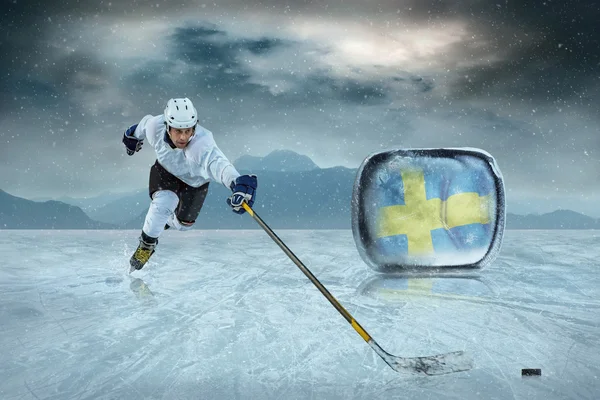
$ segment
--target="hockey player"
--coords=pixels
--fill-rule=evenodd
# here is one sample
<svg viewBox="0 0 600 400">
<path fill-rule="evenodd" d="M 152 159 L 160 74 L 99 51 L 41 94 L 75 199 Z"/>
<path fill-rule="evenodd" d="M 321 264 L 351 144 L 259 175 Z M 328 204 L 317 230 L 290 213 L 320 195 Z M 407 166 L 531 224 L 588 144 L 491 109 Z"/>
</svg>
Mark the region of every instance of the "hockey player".
<svg viewBox="0 0 600 400">
<path fill-rule="evenodd" d="M 162 115 L 146 115 L 139 123 L 128 128 L 125 132 L 122 140 L 129 156 L 140 150 L 145 138 L 156 152 L 157 160 L 150 170 L 149 191 L 151 202 L 142 230 L 139 245 L 130 260 L 131 271 L 142 269 L 155 250 L 160 234 L 165 230 L 171 228 L 182 231 L 191 229 L 198 216 L 206 197 L 210 181 L 220 182 L 232 191 L 232 195 L 226 200 L 236 213 L 241 214 L 246 211 L 240 206 L 245 200 L 251 207 L 254 203 L 257 184 L 256 175 L 241 175 L 217 146 L 214 140 L 212 133 L 198 124 L 198 113 L 189 98 L 175 98 L 169 100 Z"/>
</svg>

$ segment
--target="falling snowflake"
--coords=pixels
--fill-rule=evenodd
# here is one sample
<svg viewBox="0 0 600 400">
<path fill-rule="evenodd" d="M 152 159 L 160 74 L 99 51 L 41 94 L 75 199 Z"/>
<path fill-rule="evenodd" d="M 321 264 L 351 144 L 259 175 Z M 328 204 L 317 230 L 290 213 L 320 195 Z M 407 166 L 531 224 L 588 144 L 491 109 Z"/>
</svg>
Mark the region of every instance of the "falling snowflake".
<svg viewBox="0 0 600 400">
<path fill-rule="evenodd" d="M 471 232 L 467 234 L 465 238 L 465 244 L 471 245 L 475 243 L 477 240 L 477 235 Z"/>
</svg>

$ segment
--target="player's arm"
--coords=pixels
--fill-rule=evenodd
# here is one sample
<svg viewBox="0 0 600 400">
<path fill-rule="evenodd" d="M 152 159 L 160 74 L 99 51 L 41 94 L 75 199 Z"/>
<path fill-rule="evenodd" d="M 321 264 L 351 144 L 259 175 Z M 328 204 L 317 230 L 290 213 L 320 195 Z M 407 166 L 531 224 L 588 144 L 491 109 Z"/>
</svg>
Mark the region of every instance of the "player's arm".
<svg viewBox="0 0 600 400">
<path fill-rule="evenodd" d="M 228 205 L 232 207 L 234 212 L 241 214 L 246 211 L 240 206 L 245 201 L 251 206 L 254 204 L 257 186 L 257 177 L 254 175 L 240 175 L 236 169 L 228 159 L 217 146 L 213 141 L 213 147 L 210 153 L 207 166 L 208 172 L 212 179 L 221 183 L 232 191 L 232 195 L 226 199 Z"/>
<path fill-rule="evenodd" d="M 122 140 L 126 148 L 127 154 L 131 156 L 141 149 L 144 141 L 146 138 L 149 131 L 154 131 L 154 126 L 157 121 L 152 121 L 157 118 L 150 115 L 147 115 L 137 124 L 131 126 L 124 132 Z"/>
</svg>

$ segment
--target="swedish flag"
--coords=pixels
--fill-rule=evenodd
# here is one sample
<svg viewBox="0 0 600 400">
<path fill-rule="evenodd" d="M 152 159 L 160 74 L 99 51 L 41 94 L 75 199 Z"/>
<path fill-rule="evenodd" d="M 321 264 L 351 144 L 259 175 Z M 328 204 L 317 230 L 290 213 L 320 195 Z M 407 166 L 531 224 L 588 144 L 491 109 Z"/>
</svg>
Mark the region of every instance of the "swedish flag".
<svg viewBox="0 0 600 400">
<path fill-rule="evenodd" d="M 497 233 L 497 217 L 499 201 L 498 175 L 491 169 L 488 160 L 477 155 L 459 151 L 439 150 L 406 152 L 375 161 L 368 169 L 370 177 L 362 187 L 362 206 L 367 208 L 364 221 L 373 245 L 369 253 L 381 262 L 407 265 L 445 265 L 470 264 L 482 259 L 490 248 Z"/>
</svg>

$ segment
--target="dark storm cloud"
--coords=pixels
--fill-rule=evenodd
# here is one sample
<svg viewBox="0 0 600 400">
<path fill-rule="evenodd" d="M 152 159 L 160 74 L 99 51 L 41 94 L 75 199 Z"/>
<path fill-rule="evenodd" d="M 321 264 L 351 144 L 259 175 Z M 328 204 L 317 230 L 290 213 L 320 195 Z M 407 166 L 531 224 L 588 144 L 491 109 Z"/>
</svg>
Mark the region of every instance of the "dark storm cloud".
<svg viewBox="0 0 600 400">
<path fill-rule="evenodd" d="M 222 69 L 229 68 L 233 68 L 239 65 L 237 57 L 241 48 L 240 44 L 228 39 L 226 32 L 211 28 L 201 26 L 193 27 L 177 28 L 171 37 L 168 52 L 176 57 L 195 64 L 200 64 Z"/>
<path fill-rule="evenodd" d="M 263 13 L 286 11 L 292 14 L 317 15 L 325 10 L 329 16 L 357 14 L 358 18 L 374 22 L 397 21 L 402 23 L 442 25 L 449 20 L 464 21 L 475 36 L 472 42 L 461 42 L 454 50 L 467 57 L 485 57 L 495 51 L 502 53 L 502 57 L 485 65 L 457 68 L 461 77 L 453 84 L 454 96 L 461 98 L 475 98 L 496 95 L 527 101 L 534 100 L 552 103 L 574 98 L 588 108 L 598 84 L 597 70 L 600 66 L 597 22 L 600 18 L 599 6 L 593 2 L 563 2 L 541 1 L 524 2 L 438 1 L 382 1 L 375 4 L 356 0 L 339 3 L 313 2 L 282 3 L 277 1 L 244 2 L 243 8 L 252 8 Z M 137 1 L 135 7 L 117 2 L 62 2 L 18 1 L 9 5 L 3 16 L 10 28 L 19 31 L 11 38 L 24 34 L 23 43 L 35 43 L 34 36 L 43 36 L 47 20 L 55 15 L 72 19 L 86 15 L 144 16 L 165 15 L 181 9 L 200 10 L 201 2 L 175 6 L 148 1 Z M 238 52 L 244 49 L 256 54 L 265 54 L 286 45 L 275 37 L 244 43 L 229 42 L 225 48 L 218 43 L 227 34 L 216 28 L 181 28 L 173 38 L 174 43 L 182 39 L 182 58 L 188 57 L 190 62 L 219 60 L 222 64 L 236 67 Z M 14 48 L 15 44 L 8 40 L 8 56 L 1 61 L 5 67 L 14 59 L 11 54 L 19 53 L 22 61 L 30 47 Z M 235 9 L 236 1 L 225 1 L 218 4 L 208 5 L 208 9 Z M 478 48 L 477 44 L 481 39 L 487 42 L 485 49 Z M 237 77 L 228 76 L 226 82 L 234 82 Z M 194 44 L 186 39 L 199 41 Z"/>
<path fill-rule="evenodd" d="M 257 40 L 237 39 L 229 37 L 226 32 L 211 26 L 187 26 L 177 28 L 169 38 L 166 48 L 165 60 L 159 61 L 149 61 L 139 66 L 125 78 L 126 82 L 138 88 L 150 87 L 149 82 L 153 82 L 158 87 L 165 88 L 165 92 L 177 88 L 194 86 L 201 90 L 208 88 L 215 94 L 236 96 L 245 93 L 263 95 L 267 92 L 266 88 L 251 82 L 251 73 L 243 59 L 245 51 L 263 56 L 278 49 L 293 46 L 293 43 L 273 38 L 262 38 Z M 184 72 L 178 73 L 172 73 L 177 67 L 178 60 L 191 67 Z"/>
<path fill-rule="evenodd" d="M 324 72 L 323 74 L 313 74 L 301 83 L 302 89 L 298 95 L 309 101 L 319 100 L 336 101 L 343 103 L 365 105 L 371 105 L 384 104 L 389 102 L 387 95 L 390 89 L 382 83 L 358 81 L 350 79 L 336 79 Z"/>
<path fill-rule="evenodd" d="M 109 74 L 104 65 L 94 54 L 83 51 L 74 51 L 68 54 L 54 55 L 48 54 L 49 62 L 44 63 L 40 60 L 29 68 L 22 68 L 11 73 L 12 79 L 6 81 L 0 87 L 3 91 L 3 97 L 6 98 L 5 111 L 17 114 L 22 118 L 38 122 L 40 127 L 47 126 L 53 122 L 61 123 L 66 120 L 77 121 L 82 114 L 90 114 L 89 104 L 82 104 L 79 95 L 84 95 L 92 97 L 99 94 L 110 85 Z M 64 139 L 68 139 L 74 135 L 80 135 L 69 128 L 63 132 Z M 41 136 L 41 142 L 45 142 L 45 136 Z"/>
<path fill-rule="evenodd" d="M 134 158 L 124 158 L 119 138 L 122 130 L 148 113 L 159 114 L 170 96 L 189 96 L 202 111 L 202 123 L 217 134 L 221 143 L 238 154 L 287 147 L 309 154 L 317 161 L 357 166 L 365 152 L 385 146 L 476 146 L 491 151 L 511 181 L 527 188 L 584 188 L 586 183 L 596 184 L 600 139 L 593 134 L 600 112 L 598 5 L 593 2 L 530 1 L 526 3 L 443 0 L 318 1 L 240 0 L 172 2 L 156 0 L 118 1 L 42 1 L 18 0 L 9 2 L 0 12 L 0 119 L 4 125 L 0 153 L 1 177 L 15 187 L 51 192 L 104 190 L 117 184 L 129 188 L 130 180 L 145 175 L 152 156 L 147 150 Z M 29 172 L 30 181 L 14 179 L 10 167 Z M 32 126 L 32 133 L 24 134 L 24 125 Z"/>
<path fill-rule="evenodd" d="M 285 44 L 285 41 L 279 39 L 273 38 L 267 38 L 259 40 L 253 41 L 247 44 L 247 49 L 254 54 L 259 55 L 266 55 L 272 50 Z"/>
<path fill-rule="evenodd" d="M 461 98 L 485 98 L 491 96 L 504 97 L 520 101 L 553 104 L 568 101 L 577 103 L 592 114 L 599 115 L 600 61 L 600 3 L 593 1 L 563 1 L 541 0 L 518 2 L 503 0 L 495 2 L 474 0 L 468 1 L 444 0 L 429 1 L 413 0 L 383 0 L 376 3 L 353 0 L 333 3 L 312 1 L 286 4 L 287 9 L 305 14 L 318 14 L 326 10 L 327 14 L 343 16 L 354 13 L 361 19 L 372 24 L 397 23 L 400 27 L 413 26 L 442 26 L 449 21 L 462 21 L 472 35 L 472 40 L 462 41 L 439 56 L 451 58 L 452 53 L 461 54 L 461 61 L 490 59 L 488 63 L 480 62 L 474 67 L 448 66 L 461 76 L 453 85 L 454 96 Z M 279 1 L 274 1 L 260 3 L 277 9 Z M 489 57 L 499 53 L 501 58 Z"/>
<path fill-rule="evenodd" d="M 600 65 L 600 32 L 598 25 L 600 6 L 597 2 L 532 1 L 528 2 L 503 2 L 474 10 L 471 20 L 465 12 L 464 16 L 474 27 L 476 32 L 488 41 L 491 50 L 503 54 L 502 59 L 490 62 L 488 66 L 480 66 L 463 69 L 462 78 L 455 84 L 456 95 L 463 97 L 476 97 L 501 94 L 514 99 L 547 103 L 560 103 L 566 99 L 584 103 L 589 100 L 591 90 L 596 91 L 600 83 L 598 72 Z M 468 42 L 461 45 L 465 54 L 469 53 Z M 479 51 L 473 47 L 474 54 Z"/>
<path fill-rule="evenodd" d="M 241 59 L 244 50 L 254 50 L 264 48 L 264 52 L 274 49 L 274 43 L 270 47 L 260 46 L 270 41 L 263 39 L 257 41 L 247 40 L 237 40 L 229 38 L 226 32 L 210 27 L 197 26 L 177 28 L 174 34 L 169 38 L 168 57 L 169 61 L 181 60 L 195 67 L 194 76 L 194 83 L 207 87 L 213 88 L 218 92 L 235 92 L 241 90 L 259 90 L 256 86 L 249 83 L 250 76 Z M 285 45 L 278 42 L 278 46 Z"/>
<path fill-rule="evenodd" d="M 59 50 L 48 38 L 51 32 L 60 31 L 62 26 L 67 25 L 74 19 L 73 15 L 62 14 L 71 9 L 68 2 L 42 2 L 17 0 L 9 3 L 0 17 L 0 41 L 1 45 L 0 70 L 2 77 L 0 88 L 2 103 L 0 115 L 21 109 L 23 103 L 37 107 L 52 108 L 65 103 L 71 108 L 77 108 L 81 105 L 70 97 L 73 92 L 93 92 L 107 85 L 108 71 L 100 56 L 91 49 L 81 50 L 74 49 L 67 53 Z"/>
<path fill-rule="evenodd" d="M 265 86 L 257 84 L 251 79 L 256 77 L 245 60 L 246 52 L 265 57 L 280 50 L 292 48 L 296 43 L 275 38 L 262 38 L 255 40 L 230 38 L 227 33 L 214 27 L 198 26 L 178 27 L 171 37 L 167 46 L 167 60 L 159 62 L 154 61 L 144 65 L 127 78 L 133 85 L 143 85 L 149 82 L 159 82 L 159 86 L 167 85 L 176 87 L 185 82 L 204 88 L 210 88 L 212 93 L 234 96 L 246 95 L 269 102 L 274 107 L 282 103 L 295 104 L 319 104 L 332 101 L 354 104 L 373 105 L 389 102 L 388 94 L 393 90 L 390 84 L 403 78 L 392 77 L 383 79 L 361 80 L 333 77 L 329 71 L 320 69 L 299 78 L 291 71 L 278 71 L 279 75 L 295 88 L 276 96 L 270 93 Z M 182 75 L 162 73 L 175 68 L 178 59 L 194 67 Z M 430 91 L 433 84 L 415 76 L 407 81 L 423 91 Z M 273 73 L 279 69 L 274 64 Z M 270 74 L 266 74 L 264 78 L 268 79 Z"/>
<path fill-rule="evenodd" d="M 33 22 L 40 17 L 20 3 L 16 4 L 11 2 L 0 14 L 0 101 L 0 114 L 4 114 L 14 109 L 14 98 L 21 90 L 30 91 L 29 87 L 22 86 L 20 80 L 25 80 L 26 76 L 22 76 L 21 71 L 24 69 L 28 70 L 27 61 L 32 65 L 31 60 L 37 49 L 37 43 L 44 31 Z M 49 90 L 47 83 L 45 88 L 38 88 L 42 93 Z"/>
</svg>

